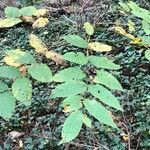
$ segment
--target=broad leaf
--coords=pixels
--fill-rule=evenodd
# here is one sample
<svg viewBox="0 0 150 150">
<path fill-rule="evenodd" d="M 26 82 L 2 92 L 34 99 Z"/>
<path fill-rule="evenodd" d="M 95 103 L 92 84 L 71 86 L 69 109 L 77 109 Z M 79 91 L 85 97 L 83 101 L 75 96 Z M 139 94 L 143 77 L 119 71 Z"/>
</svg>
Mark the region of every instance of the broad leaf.
<svg viewBox="0 0 150 150">
<path fill-rule="evenodd" d="M 22 22 L 22 20 L 18 18 L 8 18 L 4 19 L 0 19 L 0 28 L 6 28 L 14 26 Z"/>
<path fill-rule="evenodd" d="M 20 102 L 30 101 L 32 97 L 32 87 L 31 82 L 28 78 L 22 77 L 24 78 L 18 78 L 12 85 L 12 90 L 13 94 L 17 100 L 22 101 Z"/>
<path fill-rule="evenodd" d="M 98 102 L 94 100 L 88 100 L 88 99 L 84 101 L 85 108 L 89 111 L 88 112 L 98 120 L 103 123 L 112 127 L 117 128 L 116 124 L 114 123 L 112 118 L 110 114 L 106 108 L 104 107 Z"/>
<path fill-rule="evenodd" d="M 14 7 L 6 7 L 5 9 L 5 13 L 6 17 L 11 18 L 11 17 L 14 18 L 20 17 L 19 10 L 18 8 Z"/>
<path fill-rule="evenodd" d="M 88 42 L 81 37 L 77 35 L 67 35 L 63 37 L 64 40 L 73 45 L 81 48 L 87 48 L 88 46 Z"/>
<path fill-rule="evenodd" d="M 119 2 L 119 5 L 127 12 L 131 11 L 130 10 L 129 6 L 126 4 L 122 2 Z"/>
<path fill-rule="evenodd" d="M 7 119 L 11 117 L 14 111 L 15 107 L 15 99 L 13 95 L 9 92 L 3 92 L 5 93 L 1 93 L 0 96 L 0 116 L 4 118 L 5 119 Z"/>
<path fill-rule="evenodd" d="M 77 64 L 84 65 L 88 62 L 88 60 L 86 56 L 82 53 L 80 52 L 74 53 L 76 52 L 67 52 L 69 53 L 65 53 L 63 56 L 64 59 Z"/>
<path fill-rule="evenodd" d="M 43 9 L 39 9 L 35 12 L 34 13 L 33 15 L 37 17 L 41 17 L 46 15 L 49 10 L 47 9 L 41 8 Z"/>
<path fill-rule="evenodd" d="M 41 82 L 51 82 L 52 80 L 52 73 L 48 66 L 45 64 L 34 64 L 36 65 L 31 65 L 28 69 L 29 74 L 35 79 Z"/>
<path fill-rule="evenodd" d="M 92 64 L 99 68 L 111 69 L 116 70 L 120 69 L 121 68 L 120 65 L 114 64 L 112 60 L 111 60 L 106 57 L 101 57 L 93 56 L 89 56 L 89 59 Z"/>
<path fill-rule="evenodd" d="M 113 90 L 118 90 L 123 91 L 123 89 L 121 85 L 117 79 L 111 74 L 109 72 L 103 71 L 97 71 L 97 75 L 95 76 L 94 81 L 95 83 L 99 83 L 104 85 L 109 88 Z"/>
<path fill-rule="evenodd" d="M 76 138 L 80 131 L 82 127 L 82 113 L 80 111 L 76 111 L 72 113 L 71 114 L 65 121 L 63 125 L 62 134 L 62 139 L 60 143 L 62 144 L 63 143 L 69 142 Z"/>
<path fill-rule="evenodd" d="M 84 29 L 85 29 L 87 34 L 89 35 L 93 35 L 94 32 L 94 28 L 89 22 L 85 22 L 84 25 Z"/>
<path fill-rule="evenodd" d="M 21 77 L 21 75 L 20 71 L 16 68 L 11 66 L 0 66 L 0 77 L 12 79 L 14 78 L 18 78 L 20 75 Z"/>
<path fill-rule="evenodd" d="M 31 16 L 38 10 L 33 6 L 27 6 L 29 7 L 25 7 L 21 8 L 19 12 L 21 16 Z"/>
<path fill-rule="evenodd" d="M 85 99 L 83 97 L 79 95 L 74 95 L 76 96 L 71 96 L 66 98 L 65 100 L 64 98 L 63 105 L 65 111 L 65 107 L 67 111 L 64 112 L 69 112 L 80 109 L 82 106 L 81 100 Z"/>
<path fill-rule="evenodd" d="M 87 90 L 87 86 L 84 82 L 78 81 L 70 81 L 59 85 L 52 91 L 51 98 L 62 97 L 67 97 L 77 95 L 81 93 L 83 93 Z"/>
<path fill-rule="evenodd" d="M 114 108 L 122 111 L 122 107 L 120 106 L 119 102 L 115 96 L 107 89 L 100 85 L 90 85 L 88 89 L 89 92 L 95 97 L 99 99 L 104 103 Z"/>
<path fill-rule="evenodd" d="M 0 93 L 4 92 L 8 90 L 8 85 L 5 83 L 1 81 L 0 82 Z"/>
<path fill-rule="evenodd" d="M 149 60 L 150 62 L 150 49 L 149 49 L 147 50 L 146 50 L 145 54 L 145 58 Z"/>
<path fill-rule="evenodd" d="M 88 46 L 89 49 L 93 51 L 102 52 L 107 52 L 112 50 L 112 46 L 109 46 L 109 45 L 98 42 L 92 42 L 94 43 L 89 43 Z"/>
<path fill-rule="evenodd" d="M 13 59 L 16 63 L 25 64 L 30 64 L 35 63 L 35 59 L 34 58 L 30 53 L 24 52 L 19 49 L 15 49 L 17 50 L 11 50 L 6 52 L 7 55 Z"/>
<path fill-rule="evenodd" d="M 150 23 L 149 23 L 144 20 L 142 21 L 142 25 L 144 32 L 148 35 L 150 35 Z"/>
<path fill-rule="evenodd" d="M 44 54 L 47 50 L 48 52 L 48 49 L 46 45 L 44 45 L 46 44 L 42 42 L 40 38 L 39 38 L 35 35 L 34 34 L 30 34 L 29 37 L 29 42 L 32 47 L 36 49 L 34 50 L 38 53 L 43 53 Z"/>
<path fill-rule="evenodd" d="M 82 115 L 82 120 L 85 125 L 90 128 L 92 128 L 92 126 L 91 119 L 85 114 Z"/>
<path fill-rule="evenodd" d="M 53 81 L 58 82 L 64 82 L 72 80 L 81 80 L 86 76 L 83 72 L 79 67 L 70 67 L 68 68 L 63 70 L 54 75 L 53 80 Z"/>
</svg>

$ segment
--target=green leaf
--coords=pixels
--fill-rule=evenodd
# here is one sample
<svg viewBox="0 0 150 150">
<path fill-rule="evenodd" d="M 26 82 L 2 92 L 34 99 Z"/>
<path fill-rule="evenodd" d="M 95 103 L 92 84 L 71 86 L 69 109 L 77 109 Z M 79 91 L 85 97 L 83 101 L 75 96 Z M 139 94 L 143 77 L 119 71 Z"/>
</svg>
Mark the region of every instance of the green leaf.
<svg viewBox="0 0 150 150">
<path fill-rule="evenodd" d="M 131 32 L 135 31 L 135 26 L 134 22 L 132 22 L 129 18 L 128 23 L 129 31 Z"/>
<path fill-rule="evenodd" d="M 0 22 L 0 28 L 6 28 L 14 26 L 22 22 L 22 20 L 18 18 L 7 18 L 5 19 L 1 19 Z"/>
<path fill-rule="evenodd" d="M 88 118 L 86 114 L 83 114 L 82 116 L 82 120 L 85 125 L 90 128 L 92 128 L 91 118 L 90 120 L 89 116 Z"/>
<path fill-rule="evenodd" d="M 98 102 L 94 100 L 88 100 L 88 99 L 84 101 L 85 108 L 89 111 L 88 112 L 98 120 L 103 123 L 112 127 L 117 128 L 116 124 L 114 123 L 112 118 L 107 109 L 104 107 Z"/>
<path fill-rule="evenodd" d="M 41 82 L 51 82 L 52 80 L 52 73 L 48 66 L 45 64 L 36 64 L 31 66 L 30 66 L 28 70 L 29 74 L 35 79 Z"/>
<path fill-rule="evenodd" d="M 83 72 L 79 67 L 70 67 L 68 68 L 63 70 L 54 75 L 53 80 L 53 81 L 58 82 L 64 82 L 72 80 L 81 80 L 86 76 Z"/>
<path fill-rule="evenodd" d="M 99 83 L 106 86 L 107 87 L 113 90 L 118 90 L 123 91 L 123 89 L 121 85 L 117 79 L 111 74 L 109 72 L 103 71 L 98 71 L 97 69 L 97 74 L 94 79 L 95 84 L 96 83 Z"/>
<path fill-rule="evenodd" d="M 11 18 L 15 18 L 20 17 L 19 10 L 18 8 L 14 7 L 6 7 L 5 9 L 5 13 L 6 17 Z"/>
<path fill-rule="evenodd" d="M 119 2 L 119 5 L 127 12 L 131 11 L 130 10 L 129 6 L 126 4 L 122 2 Z"/>
<path fill-rule="evenodd" d="M 4 92 L 8 90 L 8 85 L 5 83 L 1 81 L 0 82 L 0 93 Z"/>
<path fill-rule="evenodd" d="M 149 60 L 150 62 L 150 49 L 149 49 L 147 50 L 146 50 L 145 54 L 145 58 Z"/>
<path fill-rule="evenodd" d="M 69 108 L 69 112 L 72 111 L 80 109 L 82 106 L 81 100 L 85 99 L 83 97 L 79 95 L 74 95 L 76 96 L 71 96 L 66 98 L 65 100 L 64 98 L 63 105 L 64 108 L 67 107 Z"/>
<path fill-rule="evenodd" d="M 76 111 L 72 113 L 71 114 L 65 121 L 63 125 L 62 134 L 62 139 L 60 143 L 62 144 L 63 143 L 69 142 L 76 138 L 80 131 L 82 127 L 82 115 L 81 111 L 77 110 L 79 111 Z"/>
<path fill-rule="evenodd" d="M 20 9 L 20 15 L 23 16 L 31 16 L 38 10 L 33 6 L 27 6 L 29 7 L 24 7 Z"/>
<path fill-rule="evenodd" d="M 13 94 L 17 100 L 21 101 L 22 102 L 26 101 L 30 101 L 32 97 L 32 86 L 31 82 L 28 78 L 22 77 L 24 78 L 18 78 L 12 85 L 12 90 Z"/>
<path fill-rule="evenodd" d="M 76 52 L 67 52 L 69 53 L 65 53 L 63 56 L 64 59 L 77 64 L 84 65 L 88 62 L 88 60 L 86 56 L 82 53 L 80 52 L 74 53 Z"/>
<path fill-rule="evenodd" d="M 123 110 L 119 103 L 119 102 L 115 96 L 107 89 L 100 85 L 90 85 L 88 91 L 95 97 L 99 99 L 104 103 L 118 110 L 122 110 L 121 111 Z"/>
<path fill-rule="evenodd" d="M 0 77 L 12 79 L 17 78 L 20 76 L 21 76 L 21 75 L 20 71 L 16 68 L 11 66 L 0 66 Z"/>
<path fill-rule="evenodd" d="M 77 95 L 81 93 L 83 93 L 87 90 L 87 86 L 84 82 L 80 81 L 70 81 L 59 85 L 52 91 L 51 98 L 62 97 L 67 97 Z"/>
<path fill-rule="evenodd" d="M 150 23 L 149 23 L 144 20 L 142 21 L 142 25 L 144 32 L 148 35 L 150 35 Z"/>
<path fill-rule="evenodd" d="M 93 35 L 94 33 L 94 28 L 89 22 L 85 22 L 84 25 L 83 29 L 84 28 L 85 29 L 87 34 L 89 35 Z"/>
<path fill-rule="evenodd" d="M 114 64 L 112 60 L 111 60 L 106 57 L 91 56 L 89 56 L 89 59 L 92 64 L 99 68 L 110 69 L 117 70 L 121 68 L 120 65 Z"/>
<path fill-rule="evenodd" d="M 27 64 L 31 64 L 36 62 L 33 56 L 34 55 L 29 54 L 31 53 L 24 52 L 19 49 L 15 50 L 11 50 L 6 52 L 6 54 L 12 58 L 13 58 L 13 59 L 16 63 Z"/>
<path fill-rule="evenodd" d="M 73 45 L 81 48 L 87 48 L 88 46 L 88 42 L 81 37 L 77 35 L 67 35 L 63 37 L 64 40 Z"/>
<path fill-rule="evenodd" d="M 1 93 L 0 96 L 0 116 L 4 118 L 5 119 L 7 119 L 11 117 L 14 111 L 15 107 L 15 99 L 13 95 L 9 92 L 3 92 L 5 93 Z"/>
</svg>

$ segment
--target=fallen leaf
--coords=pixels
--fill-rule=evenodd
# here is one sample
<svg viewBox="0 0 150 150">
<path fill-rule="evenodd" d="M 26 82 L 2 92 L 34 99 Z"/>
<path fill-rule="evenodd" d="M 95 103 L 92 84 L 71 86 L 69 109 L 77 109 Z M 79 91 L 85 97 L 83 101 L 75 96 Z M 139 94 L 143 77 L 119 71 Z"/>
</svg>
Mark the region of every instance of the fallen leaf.
<svg viewBox="0 0 150 150">
<path fill-rule="evenodd" d="M 89 49 L 93 51 L 102 52 L 107 52 L 112 50 L 112 46 L 109 46 L 109 45 L 97 42 L 92 42 L 94 43 L 89 43 L 88 46 Z"/>
<path fill-rule="evenodd" d="M 46 45 L 44 45 L 46 44 L 42 42 L 40 38 L 39 38 L 35 35 L 34 34 L 30 34 L 29 37 L 29 42 L 32 47 L 36 49 L 34 50 L 38 53 L 43 53 L 44 54 L 47 50 L 48 52 L 48 49 Z"/>
<path fill-rule="evenodd" d="M 50 21 L 46 18 L 41 17 L 39 18 L 33 23 L 32 27 L 34 28 L 38 28 L 45 27 L 49 22 Z"/>
<path fill-rule="evenodd" d="M 60 65 L 65 64 L 65 60 L 63 59 L 62 55 L 59 54 L 59 53 L 52 51 L 47 51 L 45 54 L 46 57 L 54 61 L 58 64 L 62 64 Z"/>
</svg>

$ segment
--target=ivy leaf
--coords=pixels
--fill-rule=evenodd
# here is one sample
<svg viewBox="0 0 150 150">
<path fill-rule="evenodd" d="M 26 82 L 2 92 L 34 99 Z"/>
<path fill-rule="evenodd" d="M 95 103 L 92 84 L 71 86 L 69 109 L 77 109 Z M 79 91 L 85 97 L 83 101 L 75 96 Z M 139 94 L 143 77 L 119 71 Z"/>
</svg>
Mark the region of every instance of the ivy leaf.
<svg viewBox="0 0 150 150">
<path fill-rule="evenodd" d="M 14 111 L 15 107 L 15 99 L 13 95 L 9 92 L 3 92 L 5 93 L 1 93 L 0 96 L 0 116 L 4 118 L 5 119 L 7 119 L 11 117 Z"/>
<path fill-rule="evenodd" d="M 70 114 L 70 115 L 65 121 L 63 125 L 62 134 L 62 139 L 60 143 L 60 144 L 64 143 L 69 142 L 76 138 L 80 131 L 82 127 L 82 112 L 78 110 L 74 112 Z"/>
<path fill-rule="evenodd" d="M 44 45 L 46 44 L 42 42 L 40 38 L 39 38 L 35 35 L 34 34 L 30 34 L 29 37 L 29 42 L 32 47 L 36 49 L 34 50 L 38 53 L 42 53 L 43 55 L 47 50 L 48 52 L 48 49 L 46 45 Z"/>
<path fill-rule="evenodd" d="M 118 90 L 123 91 L 123 89 L 121 85 L 117 79 L 111 74 L 109 72 L 103 71 L 98 71 L 97 69 L 97 74 L 95 78 L 94 77 L 94 82 L 97 83 L 99 83 L 106 86 L 107 87 L 113 90 Z"/>
<path fill-rule="evenodd" d="M 27 6 L 29 7 L 25 7 L 21 8 L 19 12 L 21 16 L 31 16 L 38 10 L 33 6 Z"/>
<path fill-rule="evenodd" d="M 25 64 L 31 64 L 36 62 L 33 56 L 34 55 L 29 54 L 31 53 L 23 52 L 22 50 L 18 49 L 14 50 L 11 50 L 5 53 L 9 56 L 9 57 L 13 59 L 16 63 Z"/>
<path fill-rule="evenodd" d="M 94 43 L 89 43 L 88 46 L 89 49 L 93 51 L 102 52 L 107 52 L 112 50 L 112 46 L 109 46 L 109 45 L 98 42 L 92 42 Z"/>
<path fill-rule="evenodd" d="M 87 34 L 89 35 L 93 35 L 94 33 L 94 28 L 89 22 L 85 22 L 84 25 L 83 29 L 84 28 L 85 29 Z"/>
<path fill-rule="evenodd" d="M 116 124 L 114 123 L 112 118 L 111 117 L 111 116 L 106 108 L 104 107 L 98 102 L 94 100 L 88 100 L 88 99 L 84 101 L 85 108 L 89 111 L 88 112 L 98 120 L 103 123 L 112 127 L 117 128 Z"/>
<path fill-rule="evenodd" d="M 29 101 L 31 100 L 32 94 L 32 86 L 31 82 L 28 78 L 22 77 L 23 78 L 18 78 L 12 85 L 12 92 L 16 99 L 22 102 Z"/>
<path fill-rule="evenodd" d="M 31 65 L 28 69 L 29 74 L 35 79 L 41 82 L 51 82 L 52 80 L 52 73 L 48 66 L 45 64 L 34 64 L 36 65 Z"/>
<path fill-rule="evenodd" d="M 8 90 L 8 85 L 5 83 L 1 81 L 0 82 L 0 93 L 4 92 Z"/>
<path fill-rule="evenodd" d="M 89 56 L 89 59 L 92 64 L 99 68 L 110 69 L 117 70 L 121 68 L 120 65 L 114 64 L 112 60 L 111 60 L 106 57 L 101 57 L 93 56 Z"/>
<path fill-rule="evenodd" d="M 86 114 L 83 114 L 82 116 L 82 120 L 85 125 L 90 128 L 92 128 L 92 127 L 91 123 L 92 125 L 91 120 L 89 117 L 88 118 Z"/>
<path fill-rule="evenodd" d="M 20 76 L 21 76 L 21 75 L 20 71 L 16 68 L 11 66 L 0 66 L 0 77 L 12 79 L 17 78 Z"/>
<path fill-rule="evenodd" d="M 7 18 L 5 19 L 1 19 L 0 22 L 0 28 L 8 28 L 16 25 L 22 22 L 22 20 L 18 18 Z"/>
<path fill-rule="evenodd" d="M 81 37 L 77 35 L 67 35 L 63 37 L 64 40 L 73 45 L 81 48 L 87 48 L 88 46 L 88 42 Z"/>
<path fill-rule="evenodd" d="M 83 97 L 79 95 L 74 95 L 76 96 L 71 96 L 66 98 L 65 100 L 64 98 L 63 105 L 64 108 L 67 107 L 67 110 L 70 110 L 66 112 L 76 111 L 74 110 L 79 110 L 82 106 L 81 100 L 85 99 Z"/>
<path fill-rule="evenodd" d="M 100 85 L 90 85 L 88 89 L 89 92 L 95 97 L 99 99 L 104 103 L 118 110 L 124 111 L 123 110 L 121 106 L 120 106 L 119 102 L 115 96 L 107 89 Z"/>
<path fill-rule="evenodd" d="M 70 81 L 59 85 L 52 91 L 51 98 L 62 97 L 67 97 L 77 95 L 81 93 L 83 93 L 87 90 L 87 86 L 84 82 L 80 81 Z"/>
<path fill-rule="evenodd" d="M 11 18 L 15 18 L 20 17 L 19 9 L 15 7 L 6 7 L 5 9 L 5 13 L 6 17 Z"/>
<path fill-rule="evenodd" d="M 88 62 L 88 60 L 86 56 L 82 53 L 80 52 L 75 53 L 73 52 L 67 52 L 69 53 L 65 53 L 63 56 L 64 59 L 77 64 L 84 65 Z"/>
<path fill-rule="evenodd" d="M 146 50 L 145 54 L 145 58 L 149 60 L 150 62 L 150 49 L 149 49 L 147 50 Z"/>
<path fill-rule="evenodd" d="M 49 22 L 48 18 L 41 17 L 37 19 L 32 25 L 33 28 L 38 28 L 45 27 Z"/>
<path fill-rule="evenodd" d="M 148 35 L 150 35 L 150 23 L 149 23 L 144 20 L 142 21 L 142 25 L 144 32 Z"/>
<path fill-rule="evenodd" d="M 68 68 L 63 70 L 54 75 L 53 80 L 53 81 L 58 82 L 64 82 L 72 80 L 81 80 L 86 76 L 83 72 L 79 67 L 70 67 Z"/>
</svg>

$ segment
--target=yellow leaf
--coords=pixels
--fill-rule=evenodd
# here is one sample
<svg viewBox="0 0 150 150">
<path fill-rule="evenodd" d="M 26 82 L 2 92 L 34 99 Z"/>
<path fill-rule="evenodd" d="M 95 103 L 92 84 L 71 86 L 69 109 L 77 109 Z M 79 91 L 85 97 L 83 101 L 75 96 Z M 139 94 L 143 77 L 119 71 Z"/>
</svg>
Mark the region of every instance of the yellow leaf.
<svg viewBox="0 0 150 150">
<path fill-rule="evenodd" d="M 129 135 L 125 134 L 126 133 L 121 133 L 121 135 L 124 141 L 128 141 L 129 139 Z"/>
<path fill-rule="evenodd" d="M 41 39 L 39 39 L 36 35 L 32 34 L 30 34 L 29 37 L 29 42 L 32 47 L 36 49 L 34 50 L 38 53 L 43 53 L 44 54 L 47 50 L 48 52 L 48 49 L 46 45 L 44 45 L 46 44 L 42 42 Z"/>
<path fill-rule="evenodd" d="M 45 27 L 49 22 L 50 21 L 46 18 L 41 17 L 39 18 L 33 23 L 32 27 L 34 28 L 38 28 Z"/>
<path fill-rule="evenodd" d="M 112 50 L 112 46 L 109 46 L 109 45 L 97 42 L 92 42 L 94 43 L 89 43 L 88 46 L 89 49 L 94 51 L 103 52 L 107 52 Z"/>
<path fill-rule="evenodd" d="M 28 23 L 32 23 L 34 21 L 32 17 L 28 16 L 22 16 L 21 19 L 22 21 Z"/>
<path fill-rule="evenodd" d="M 84 22 L 84 27 L 83 28 L 87 31 L 85 32 L 89 35 L 93 35 L 94 31 L 94 27 L 88 22 L 86 22 L 85 24 Z"/>
<path fill-rule="evenodd" d="M 45 53 L 45 56 L 48 58 L 53 60 L 54 61 L 58 64 L 65 64 L 65 62 L 62 56 L 63 55 L 61 55 L 56 52 L 52 51 L 49 51 Z"/>
<path fill-rule="evenodd" d="M 14 57 L 9 56 L 5 56 L 3 60 L 4 60 L 4 61 L 7 65 L 17 67 L 21 66 L 21 64 L 20 63 L 16 63 L 14 59 L 12 58 Z"/>
<path fill-rule="evenodd" d="M 38 9 L 33 15 L 33 16 L 40 17 L 41 17 L 47 14 L 48 10 L 46 9 Z"/>
<path fill-rule="evenodd" d="M 129 42 L 132 44 L 139 44 L 143 41 L 138 37 L 131 40 L 133 41 Z"/>
<path fill-rule="evenodd" d="M 122 27 L 116 26 L 115 29 L 115 31 L 119 33 L 120 34 L 125 35 L 126 33 L 126 32 Z"/>
<path fill-rule="evenodd" d="M 65 106 L 63 110 L 64 113 L 71 112 L 70 106 Z"/>
</svg>

